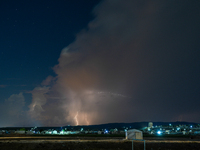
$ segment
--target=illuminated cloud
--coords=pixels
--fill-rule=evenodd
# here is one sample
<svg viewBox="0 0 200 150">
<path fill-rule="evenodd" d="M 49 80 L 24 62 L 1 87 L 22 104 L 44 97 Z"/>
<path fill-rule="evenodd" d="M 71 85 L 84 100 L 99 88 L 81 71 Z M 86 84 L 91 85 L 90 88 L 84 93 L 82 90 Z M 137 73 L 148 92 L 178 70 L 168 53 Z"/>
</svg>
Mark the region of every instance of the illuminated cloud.
<svg viewBox="0 0 200 150">
<path fill-rule="evenodd" d="M 50 85 L 53 79 L 53 76 L 48 76 L 41 84 L 41 85 L 46 86 Z"/>
<path fill-rule="evenodd" d="M 71 124 L 75 125 L 86 124 L 95 124 L 113 122 L 155 121 L 172 120 L 174 115 L 178 116 L 185 112 L 186 106 L 192 106 L 188 100 L 189 98 L 185 91 L 181 91 L 179 87 L 183 86 L 190 91 L 184 79 L 185 72 L 179 68 L 184 68 L 193 56 L 188 54 L 187 50 L 183 51 L 185 38 L 191 36 L 189 32 L 185 33 L 187 26 L 182 26 L 182 22 L 186 19 L 181 20 L 178 16 L 177 8 L 170 6 L 181 3 L 170 1 L 140 1 L 128 0 L 125 2 L 122 0 L 111 0 L 107 1 L 103 1 L 94 8 L 95 19 L 90 22 L 87 29 L 81 31 L 76 37 L 75 41 L 62 50 L 58 64 L 53 68 L 57 76 L 52 84 L 52 76 L 48 77 L 41 85 L 50 85 L 50 87 L 39 87 L 34 89 L 32 93 L 33 97 L 32 103 L 30 106 L 30 114 L 44 125 L 62 125 Z M 184 14 L 186 13 L 182 6 L 187 6 L 187 3 L 181 4 L 178 10 Z M 174 30 L 174 25 L 182 27 Z M 183 100 L 185 104 L 182 108 L 180 104 Z M 193 114 L 193 110 L 190 109 L 187 111 Z M 190 48 L 189 44 L 184 46 Z M 181 76 L 184 80 L 179 80 Z M 178 42 L 174 41 L 178 38 Z M 186 96 L 182 96 L 183 92 Z M 169 13 L 169 7 L 171 8 Z M 191 101 L 195 102 L 195 99 Z"/>
<path fill-rule="evenodd" d="M 38 120 L 41 114 L 41 112 L 43 112 L 44 111 L 43 106 L 44 105 L 45 105 L 47 100 L 45 94 L 49 91 L 49 87 L 36 87 L 32 92 L 32 102 L 30 106 L 29 105 L 30 109 L 30 114 L 32 117 L 37 119 L 38 117 Z"/>
</svg>

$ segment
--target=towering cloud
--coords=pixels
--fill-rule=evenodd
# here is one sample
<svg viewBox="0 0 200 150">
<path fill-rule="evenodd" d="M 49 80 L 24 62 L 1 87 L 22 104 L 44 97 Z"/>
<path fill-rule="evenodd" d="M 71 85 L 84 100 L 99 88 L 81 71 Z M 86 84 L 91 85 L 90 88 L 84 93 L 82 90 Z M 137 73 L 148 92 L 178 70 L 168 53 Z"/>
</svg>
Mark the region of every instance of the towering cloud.
<svg viewBox="0 0 200 150">
<path fill-rule="evenodd" d="M 101 2 L 94 10 L 95 19 L 89 23 L 87 29 L 82 30 L 77 36 L 75 41 L 62 50 L 58 65 L 54 66 L 54 70 L 57 75 L 55 78 L 49 76 L 42 84 L 50 87 L 37 87 L 32 91 L 33 99 L 30 108 L 30 112 L 34 118 L 40 121 L 43 125 L 90 124 L 94 124 L 110 122 L 157 121 L 175 121 L 179 119 L 179 116 L 184 116 L 185 105 L 181 108 L 181 103 L 187 103 L 190 107 L 197 97 L 191 100 L 189 95 L 193 93 L 190 88 L 198 84 L 192 81 L 188 88 L 185 74 L 189 69 L 192 64 L 191 60 L 197 60 L 195 52 L 191 54 L 188 48 L 197 43 L 189 39 L 198 37 L 191 37 L 195 32 L 192 28 L 190 32 L 186 32 L 189 26 L 185 20 L 193 21 L 189 15 L 187 15 L 187 10 L 190 10 L 191 15 L 196 16 L 196 12 L 190 9 L 196 5 L 189 2 L 181 2 L 153 0 L 136 1 L 132 0 L 107 0 Z M 195 114 L 200 112 L 198 109 L 189 109 L 187 113 Z M 195 64 L 193 72 L 197 70 L 197 64 Z M 193 120 L 197 120 L 196 116 Z M 187 117 L 182 119 L 188 119 Z"/>
</svg>

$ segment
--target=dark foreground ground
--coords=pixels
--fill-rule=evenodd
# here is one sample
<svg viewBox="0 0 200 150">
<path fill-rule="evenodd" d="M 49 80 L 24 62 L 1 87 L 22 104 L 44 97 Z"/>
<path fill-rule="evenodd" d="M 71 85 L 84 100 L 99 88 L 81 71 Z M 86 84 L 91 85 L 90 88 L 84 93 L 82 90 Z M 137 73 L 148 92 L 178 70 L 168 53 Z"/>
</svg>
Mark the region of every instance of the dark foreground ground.
<svg viewBox="0 0 200 150">
<path fill-rule="evenodd" d="M 132 141 L 130 140 L 125 140 L 122 138 L 93 138 L 95 137 L 87 138 L 80 137 L 72 138 L 68 138 L 62 137 L 64 138 L 54 137 L 1 137 L 0 140 L 0 150 L 131 150 L 132 148 Z M 146 144 L 146 150 L 200 150 L 200 141 L 198 140 L 180 139 L 154 139 L 149 138 L 145 140 Z M 134 150 L 143 150 L 144 148 L 144 144 L 145 143 L 141 142 L 134 141 Z"/>
</svg>

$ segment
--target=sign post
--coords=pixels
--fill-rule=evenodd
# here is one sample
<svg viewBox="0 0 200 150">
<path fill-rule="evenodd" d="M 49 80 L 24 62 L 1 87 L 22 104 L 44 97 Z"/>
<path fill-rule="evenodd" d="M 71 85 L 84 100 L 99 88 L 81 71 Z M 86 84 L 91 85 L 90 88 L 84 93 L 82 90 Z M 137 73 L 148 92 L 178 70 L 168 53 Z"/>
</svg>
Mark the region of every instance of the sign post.
<svg viewBox="0 0 200 150">
<path fill-rule="evenodd" d="M 145 150 L 145 140 L 139 139 L 132 139 L 132 150 L 134 150 L 133 140 L 134 142 L 134 140 L 137 141 L 144 141 L 144 150 Z"/>
</svg>

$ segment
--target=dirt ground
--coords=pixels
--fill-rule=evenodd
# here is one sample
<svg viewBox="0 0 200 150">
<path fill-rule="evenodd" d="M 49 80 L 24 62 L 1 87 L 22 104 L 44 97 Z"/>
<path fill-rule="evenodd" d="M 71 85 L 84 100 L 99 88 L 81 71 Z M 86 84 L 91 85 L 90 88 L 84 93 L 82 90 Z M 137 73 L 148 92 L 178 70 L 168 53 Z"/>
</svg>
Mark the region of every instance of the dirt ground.
<svg viewBox="0 0 200 150">
<path fill-rule="evenodd" d="M 4 142 L 0 142 L 0 149 L 3 150 L 130 150 L 132 149 L 132 145 L 131 142 L 118 142 L 120 143 L 112 142 L 66 142 L 58 143 L 53 142 L 35 143 L 19 143 L 21 142 L 16 143 Z M 147 143 L 146 146 L 146 150 L 199 150 L 200 148 L 200 144 L 198 143 Z M 141 143 L 138 143 L 134 144 L 134 150 L 142 150 L 144 145 Z"/>
<path fill-rule="evenodd" d="M 109 138 L 103 139 L 91 139 L 93 138 L 87 139 L 82 139 L 78 138 L 76 139 L 72 139 L 44 138 L 34 138 L 36 139 L 30 138 L 31 139 L 24 138 L 24 139 L 20 137 L 21 138 L 11 138 L 13 139 L 5 138 L 7 139 L 1 138 L 0 141 L 0 150 L 131 150 L 132 148 L 132 141 L 130 140 L 116 139 L 107 139 Z M 200 150 L 200 141 L 188 140 L 180 140 L 182 141 L 174 140 L 146 140 L 146 150 Z M 134 150 L 143 150 L 144 146 L 143 142 L 134 142 Z"/>
</svg>

